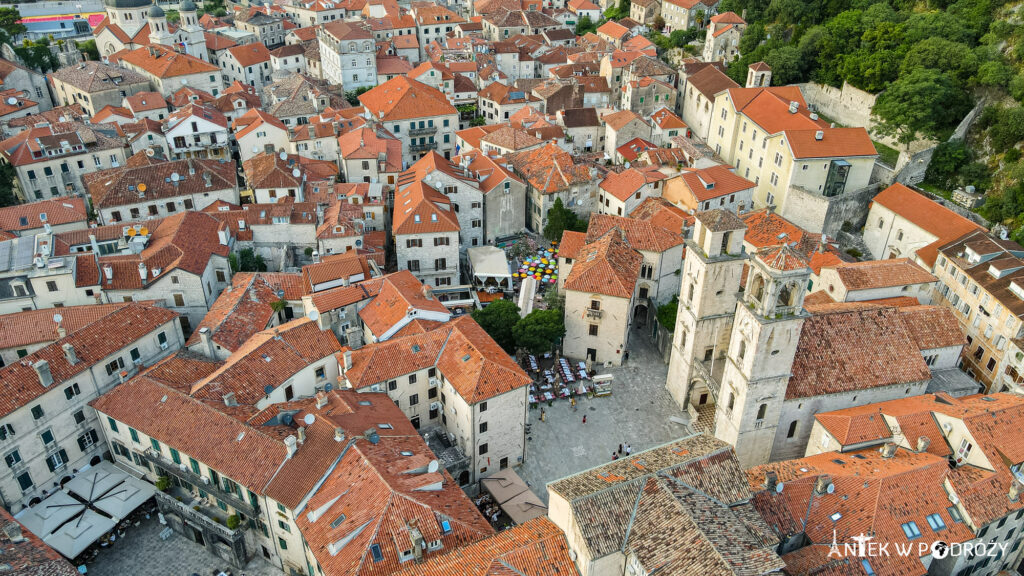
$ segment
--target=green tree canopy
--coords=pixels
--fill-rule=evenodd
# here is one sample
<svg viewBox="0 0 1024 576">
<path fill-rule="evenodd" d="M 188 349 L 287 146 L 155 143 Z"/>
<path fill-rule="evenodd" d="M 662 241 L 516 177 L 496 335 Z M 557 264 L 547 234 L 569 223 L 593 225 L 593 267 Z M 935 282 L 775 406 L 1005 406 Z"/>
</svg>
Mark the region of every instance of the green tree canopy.
<svg viewBox="0 0 1024 576">
<path fill-rule="evenodd" d="M 535 354 L 539 354 L 550 351 L 565 334 L 565 328 L 562 310 L 557 309 L 535 310 L 517 322 L 513 329 L 516 345 Z"/>
<path fill-rule="evenodd" d="M 519 308 L 513 301 L 504 299 L 499 299 L 492 302 L 485 307 L 472 312 L 473 319 L 508 353 L 514 353 L 516 341 L 513 331 L 516 324 L 520 321 Z"/>
<path fill-rule="evenodd" d="M 905 76 L 914 70 L 921 69 L 945 72 L 961 87 L 967 86 L 968 81 L 976 72 L 978 68 L 978 59 L 966 44 L 951 41 L 938 37 L 932 37 L 915 44 L 907 53 L 903 61 L 900 71 L 901 76 Z"/>
<path fill-rule="evenodd" d="M 588 33 L 596 32 L 597 25 L 592 20 L 589 15 L 583 15 L 577 23 L 575 33 L 578 36 L 582 36 Z"/>
<path fill-rule="evenodd" d="M 897 137 L 900 142 L 907 143 L 915 141 L 917 131 L 926 136 L 941 139 L 944 134 L 961 119 L 971 105 L 967 96 L 948 75 L 937 71 L 917 68 L 895 81 L 878 97 L 872 112 L 879 122 L 876 128 L 880 133 Z"/>
<path fill-rule="evenodd" d="M 16 205 L 19 201 L 15 193 L 13 184 L 15 176 L 15 171 L 13 166 L 7 162 L 0 165 L 0 207 L 4 207 Z"/>
<path fill-rule="evenodd" d="M 586 231 L 587 221 L 578 217 L 573 211 L 565 207 L 560 198 L 556 198 L 552 208 L 548 210 L 547 221 L 544 227 L 543 233 L 546 238 L 551 241 L 560 241 L 565 230 Z"/>
</svg>

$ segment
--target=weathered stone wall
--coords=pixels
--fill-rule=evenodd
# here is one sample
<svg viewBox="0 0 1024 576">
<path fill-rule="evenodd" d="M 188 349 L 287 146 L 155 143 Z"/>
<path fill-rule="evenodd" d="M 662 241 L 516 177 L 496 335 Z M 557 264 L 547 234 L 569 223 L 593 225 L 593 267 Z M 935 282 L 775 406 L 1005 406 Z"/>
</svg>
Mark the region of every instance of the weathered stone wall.
<svg viewBox="0 0 1024 576">
<path fill-rule="evenodd" d="M 862 126 L 870 130 L 873 124 L 871 117 L 871 110 L 874 105 L 877 96 L 844 83 L 843 87 L 839 88 L 813 83 L 806 83 L 798 85 L 807 103 L 817 111 L 837 123 L 846 126 Z"/>
</svg>

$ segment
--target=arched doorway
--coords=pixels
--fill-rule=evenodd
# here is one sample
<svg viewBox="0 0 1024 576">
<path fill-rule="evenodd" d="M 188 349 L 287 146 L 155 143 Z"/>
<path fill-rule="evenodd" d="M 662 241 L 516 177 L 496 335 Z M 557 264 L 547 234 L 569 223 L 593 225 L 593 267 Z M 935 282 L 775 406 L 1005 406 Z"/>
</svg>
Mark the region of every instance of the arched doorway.
<svg viewBox="0 0 1024 576">
<path fill-rule="evenodd" d="M 459 485 L 464 486 L 469 483 L 470 475 L 468 471 L 462 471 L 459 476 Z"/>
</svg>

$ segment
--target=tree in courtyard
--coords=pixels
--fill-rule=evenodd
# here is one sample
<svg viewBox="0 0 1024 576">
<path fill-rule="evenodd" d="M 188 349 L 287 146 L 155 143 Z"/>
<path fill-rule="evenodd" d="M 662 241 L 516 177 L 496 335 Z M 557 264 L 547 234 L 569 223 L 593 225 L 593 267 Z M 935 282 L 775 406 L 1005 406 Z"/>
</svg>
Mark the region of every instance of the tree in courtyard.
<svg viewBox="0 0 1024 576">
<path fill-rule="evenodd" d="M 540 354 L 550 351 L 565 334 L 565 328 L 562 310 L 555 309 L 549 310 L 535 310 L 517 322 L 513 329 L 513 332 L 517 346 L 535 354 Z"/>
<path fill-rule="evenodd" d="M 577 23 L 575 33 L 578 36 L 582 36 L 596 31 L 597 25 L 592 20 L 589 15 L 583 15 Z"/>
<path fill-rule="evenodd" d="M 513 334 L 513 328 L 520 319 L 518 306 L 510 300 L 499 299 L 492 302 L 485 307 L 472 312 L 473 319 L 508 353 L 515 353 L 515 338 Z"/>
<path fill-rule="evenodd" d="M 565 230 L 586 231 L 586 220 L 581 219 L 571 210 L 565 207 L 560 198 L 556 198 L 552 208 L 548 210 L 547 221 L 542 234 L 550 241 L 560 241 Z"/>
<path fill-rule="evenodd" d="M 19 203 L 18 199 L 14 191 L 14 186 L 15 170 L 11 164 L 5 163 L 0 165 L 0 207 L 12 206 Z"/>
</svg>

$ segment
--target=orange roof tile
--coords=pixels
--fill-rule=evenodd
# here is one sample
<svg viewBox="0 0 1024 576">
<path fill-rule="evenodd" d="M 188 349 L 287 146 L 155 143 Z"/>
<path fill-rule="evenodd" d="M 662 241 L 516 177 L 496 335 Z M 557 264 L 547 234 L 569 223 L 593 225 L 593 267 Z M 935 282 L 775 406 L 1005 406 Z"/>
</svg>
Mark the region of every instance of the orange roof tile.
<svg viewBox="0 0 1024 576">
<path fill-rule="evenodd" d="M 599 238 L 589 243 L 581 249 L 565 284 L 565 289 L 582 292 L 603 294 L 623 298 L 631 298 L 635 288 L 643 258 L 640 254 L 630 247 L 626 240 L 626 233 L 619 228 L 610 228 Z"/>
<path fill-rule="evenodd" d="M 373 88 L 358 97 L 360 102 L 371 114 L 382 120 L 388 121 L 449 115 L 456 115 L 458 112 L 442 93 L 434 88 L 403 76 L 399 76 Z"/>
<path fill-rule="evenodd" d="M 877 195 L 872 201 L 894 212 L 937 238 L 934 242 L 917 250 L 916 255 L 929 266 L 933 266 L 940 247 L 974 230 L 982 229 L 981 226 L 900 183 L 894 183 Z"/>
</svg>

